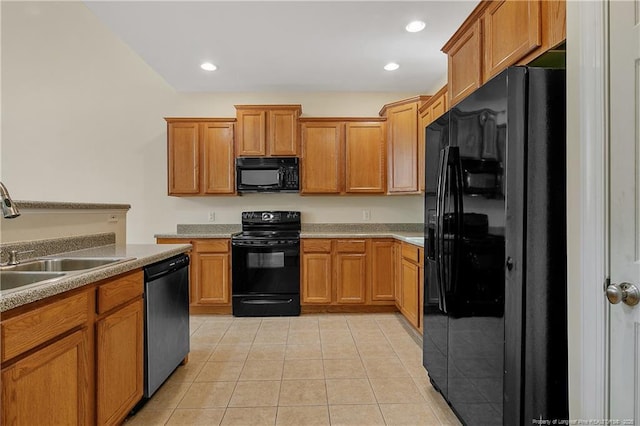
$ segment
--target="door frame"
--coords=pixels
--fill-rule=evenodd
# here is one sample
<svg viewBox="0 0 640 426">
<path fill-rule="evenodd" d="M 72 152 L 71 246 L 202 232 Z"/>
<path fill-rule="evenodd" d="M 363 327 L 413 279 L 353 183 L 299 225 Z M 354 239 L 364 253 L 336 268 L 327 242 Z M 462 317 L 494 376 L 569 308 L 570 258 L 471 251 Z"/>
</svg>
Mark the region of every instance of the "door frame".
<svg viewBox="0 0 640 426">
<path fill-rule="evenodd" d="M 567 87 L 567 238 L 569 381 L 570 419 L 606 419 L 608 415 L 608 305 L 604 296 L 604 283 L 608 275 L 608 147 L 609 143 L 608 120 L 608 5 L 610 0 L 587 1 L 567 1 Z"/>
</svg>

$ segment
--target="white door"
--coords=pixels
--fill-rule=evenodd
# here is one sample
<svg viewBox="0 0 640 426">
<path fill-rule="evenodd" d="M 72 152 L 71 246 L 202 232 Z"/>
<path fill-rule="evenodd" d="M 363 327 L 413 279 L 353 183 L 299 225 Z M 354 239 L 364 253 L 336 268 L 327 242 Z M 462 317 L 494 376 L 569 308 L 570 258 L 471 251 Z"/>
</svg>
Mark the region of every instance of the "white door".
<svg viewBox="0 0 640 426">
<path fill-rule="evenodd" d="M 610 306 L 610 368 L 609 375 L 610 381 L 609 416 L 610 420 L 619 420 L 621 424 L 640 424 L 640 304 L 631 307 L 626 303 L 633 299 L 632 288 L 626 291 L 620 286 L 625 282 L 640 288 L 640 0 L 610 0 L 609 4 L 610 102 L 610 270 L 611 285 L 607 290 L 608 300 L 626 299 Z"/>
</svg>

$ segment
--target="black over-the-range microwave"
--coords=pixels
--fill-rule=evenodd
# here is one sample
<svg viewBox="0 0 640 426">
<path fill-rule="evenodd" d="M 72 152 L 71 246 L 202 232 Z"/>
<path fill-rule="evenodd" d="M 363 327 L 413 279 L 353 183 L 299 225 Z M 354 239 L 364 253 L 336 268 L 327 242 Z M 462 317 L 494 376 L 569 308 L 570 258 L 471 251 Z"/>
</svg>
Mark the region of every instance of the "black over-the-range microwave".
<svg viewBox="0 0 640 426">
<path fill-rule="evenodd" d="M 299 161 L 297 157 L 238 157 L 236 160 L 236 188 L 238 193 L 263 192 L 299 192 Z"/>
</svg>

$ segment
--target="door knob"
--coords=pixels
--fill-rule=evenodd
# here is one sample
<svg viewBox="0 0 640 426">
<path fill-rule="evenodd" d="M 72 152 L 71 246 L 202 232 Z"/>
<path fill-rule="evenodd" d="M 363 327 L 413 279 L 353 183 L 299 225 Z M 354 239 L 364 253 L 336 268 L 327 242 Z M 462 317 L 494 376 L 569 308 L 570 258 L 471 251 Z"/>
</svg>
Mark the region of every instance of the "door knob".
<svg viewBox="0 0 640 426">
<path fill-rule="evenodd" d="M 617 304 L 621 302 L 621 301 L 630 306 L 634 306 L 639 303 L 640 299 L 640 292 L 636 286 L 629 283 L 624 282 L 620 284 L 611 284 L 607 287 L 606 292 L 607 298 L 611 304 Z"/>
</svg>

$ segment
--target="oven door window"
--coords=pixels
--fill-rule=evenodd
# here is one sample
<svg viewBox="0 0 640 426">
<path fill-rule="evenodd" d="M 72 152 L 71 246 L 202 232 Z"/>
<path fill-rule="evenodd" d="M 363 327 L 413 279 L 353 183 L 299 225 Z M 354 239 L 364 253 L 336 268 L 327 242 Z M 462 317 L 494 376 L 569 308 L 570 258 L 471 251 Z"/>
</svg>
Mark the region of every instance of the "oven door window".
<svg viewBox="0 0 640 426">
<path fill-rule="evenodd" d="M 247 255 L 247 268 L 252 269 L 264 269 L 285 268 L 285 253 L 283 252 L 264 253 L 256 252 L 248 252 Z"/>
<path fill-rule="evenodd" d="M 278 185 L 279 181 L 279 176 L 278 169 L 246 169 L 241 171 L 241 181 L 242 185 L 253 186 L 274 186 Z"/>
</svg>

